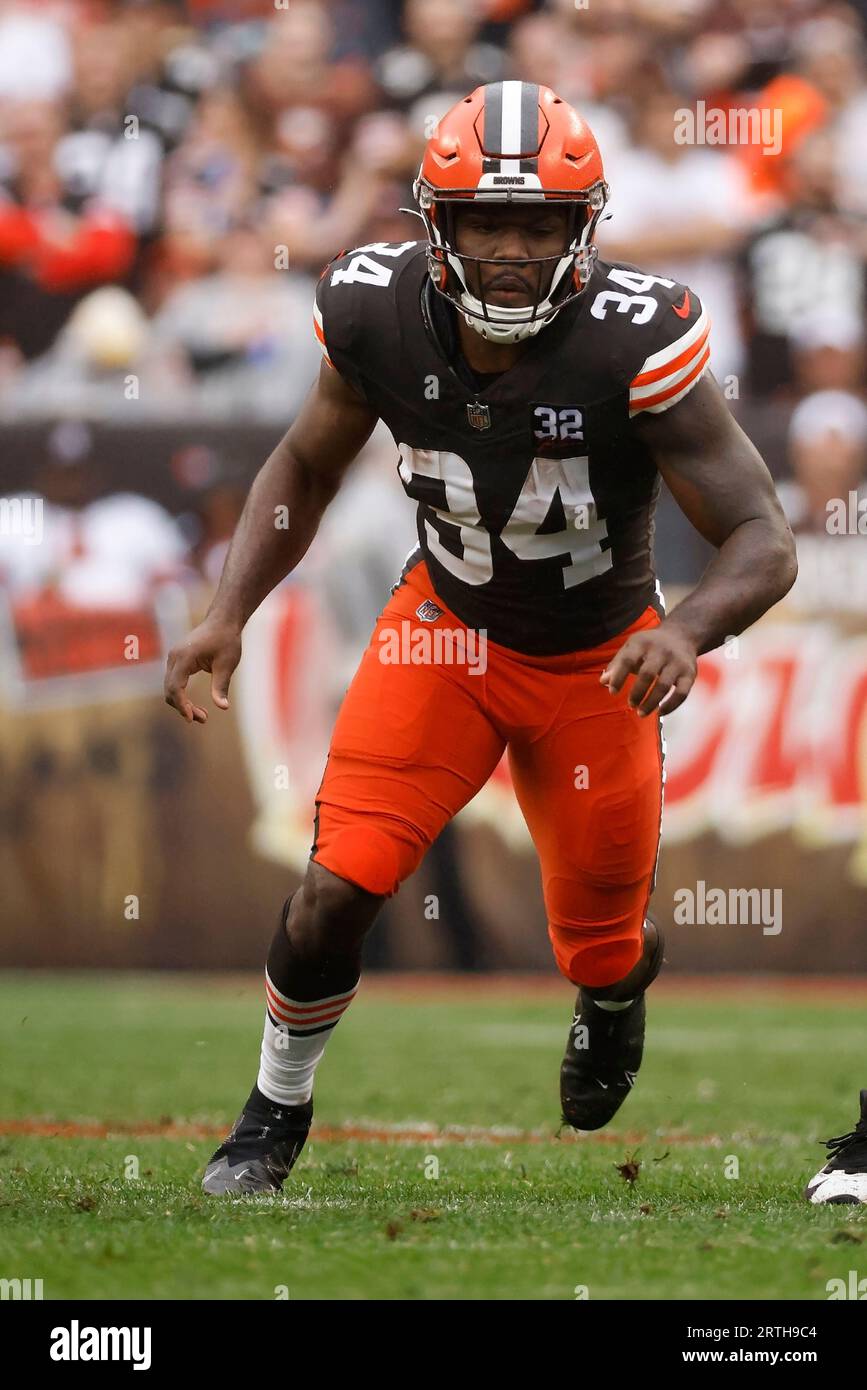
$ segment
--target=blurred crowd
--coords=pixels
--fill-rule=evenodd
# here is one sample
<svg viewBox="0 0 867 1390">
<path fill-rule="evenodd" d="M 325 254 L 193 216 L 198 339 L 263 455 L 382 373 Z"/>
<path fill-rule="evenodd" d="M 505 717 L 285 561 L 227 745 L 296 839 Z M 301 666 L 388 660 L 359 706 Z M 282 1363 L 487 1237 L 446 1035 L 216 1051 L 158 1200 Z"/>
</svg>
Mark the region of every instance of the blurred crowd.
<svg viewBox="0 0 867 1390">
<path fill-rule="evenodd" d="M 480 82 L 519 78 L 552 86 L 595 130 L 612 193 L 597 239 L 602 253 L 687 282 L 712 314 L 712 366 L 733 408 L 767 459 L 799 540 L 800 577 L 784 612 L 867 614 L 867 377 L 865 377 L 865 269 L 867 269 L 867 0 L 0 0 L 0 849 L 22 920 L 103 923 L 93 959 L 102 960 L 128 885 L 146 884 L 152 902 L 167 860 L 160 845 L 185 845 L 183 898 L 164 918 L 187 939 L 197 914 L 188 910 L 187 866 L 223 856 L 248 895 L 260 882 L 237 855 L 248 807 L 240 790 L 226 810 L 223 782 L 201 780 L 207 757 L 192 753 L 159 700 L 167 647 L 200 616 L 212 593 L 252 477 L 319 372 L 320 352 L 311 326 L 314 285 L 321 268 L 342 249 L 375 241 L 413 240 L 422 225 L 406 211 L 424 143 L 441 114 Z M 297 575 L 269 603 L 283 615 L 274 651 L 249 628 L 233 695 L 254 779 L 272 785 L 275 772 L 267 718 L 291 722 L 293 779 L 303 764 L 325 758 L 313 730 L 326 731 L 372 623 L 413 541 L 413 512 L 394 477 L 395 449 L 378 426 Z M 456 964 L 478 965 L 484 958 L 451 833 L 441 836 L 425 870 L 442 901 Z M 709 551 L 663 491 L 655 541 L 660 578 L 667 587 L 696 582 Z M 217 835 L 200 830 L 202 787 L 221 787 Z M 289 831 L 279 807 L 271 847 L 256 851 L 284 862 Z M 299 824 L 290 831 L 306 851 L 310 801 L 300 785 Z M 848 531 L 831 534 L 828 499 L 843 499 Z M 293 660 L 286 633 L 316 631 L 309 649 Z M 201 914 L 209 945 L 219 902 Z M 136 696 L 155 701 L 144 725 Z M 193 788 L 175 822 L 173 798 Z M 130 634 L 142 642 L 134 661 L 127 650 Z M 265 658 L 280 662 L 278 687 Z"/>
<path fill-rule="evenodd" d="M 601 252 L 686 281 L 704 298 L 713 319 L 713 368 L 737 412 L 752 408 L 788 436 L 775 467 L 798 529 L 824 529 L 827 487 L 864 493 L 867 426 L 864 337 L 867 254 L 867 0 L 187 0 L 0 0 L 0 426 L 30 421 L 213 422 L 288 424 L 319 367 L 311 323 L 313 284 L 324 263 L 345 247 L 421 234 L 408 208 L 422 147 L 434 121 L 478 83 L 514 76 L 550 85 L 585 114 L 599 141 L 612 194 L 611 217 L 598 230 Z M 216 540 L 209 562 L 187 542 L 184 554 L 210 579 L 244 494 L 237 486 L 208 494 Z M 767 113 L 767 137 L 716 143 L 706 114 Z M 692 115 L 691 137 L 675 137 L 684 112 Z M 180 563 L 166 531 L 164 560 Z M 73 468 L 61 449 L 52 466 Z"/>
</svg>

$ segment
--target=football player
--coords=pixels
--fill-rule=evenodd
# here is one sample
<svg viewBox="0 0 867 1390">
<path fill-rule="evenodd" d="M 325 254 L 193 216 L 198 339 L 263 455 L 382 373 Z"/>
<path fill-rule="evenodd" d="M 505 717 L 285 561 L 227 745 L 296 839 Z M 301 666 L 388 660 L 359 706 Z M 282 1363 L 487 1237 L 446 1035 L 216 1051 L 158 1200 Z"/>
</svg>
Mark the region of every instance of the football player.
<svg viewBox="0 0 867 1390">
<path fill-rule="evenodd" d="M 301 561 L 345 473 L 380 418 L 395 436 L 400 482 L 417 507 L 418 537 L 338 714 L 315 810 L 313 847 L 305 880 L 283 908 L 267 961 L 265 1021 L 258 1078 L 236 1124 L 207 1167 L 202 1185 L 212 1194 L 277 1192 L 304 1144 L 311 1121 L 314 1073 L 331 1033 L 357 992 L 362 943 L 382 904 L 414 870 L 441 829 L 481 788 L 507 748 L 515 791 L 538 852 L 549 933 L 558 967 L 579 990 L 560 1078 L 563 1119 L 581 1131 L 605 1126 L 626 1098 L 642 1062 L 646 990 L 662 966 L 663 935 L 646 914 L 659 850 L 663 766 L 660 718 L 687 699 L 700 656 L 753 623 L 788 591 L 797 570 L 793 541 L 764 464 L 733 418 L 709 370 L 709 314 L 693 289 L 663 276 L 599 259 L 592 238 L 610 196 L 595 138 L 578 113 L 544 85 L 506 80 L 477 88 L 445 115 L 427 146 L 415 188 L 426 240 L 364 246 L 337 257 L 324 271 L 316 293 L 315 330 L 324 354 L 320 374 L 297 418 L 254 481 L 208 615 L 167 660 L 166 698 L 189 723 L 209 717 L 186 693 L 193 672 L 210 671 L 212 702 L 224 710 L 245 622 L 273 587 Z M 652 561 L 653 510 L 661 478 L 716 554 L 696 589 L 665 617 Z M 411 637 L 404 659 L 384 659 L 396 633 Z"/>
</svg>

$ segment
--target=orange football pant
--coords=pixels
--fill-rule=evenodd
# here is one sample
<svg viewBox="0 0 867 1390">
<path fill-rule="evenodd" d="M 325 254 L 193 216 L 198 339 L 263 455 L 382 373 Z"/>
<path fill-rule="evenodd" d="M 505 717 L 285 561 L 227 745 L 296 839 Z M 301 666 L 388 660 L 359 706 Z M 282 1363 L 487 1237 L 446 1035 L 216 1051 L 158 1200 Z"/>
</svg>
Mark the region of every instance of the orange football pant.
<svg viewBox="0 0 867 1390">
<path fill-rule="evenodd" d="M 625 703 L 630 682 L 615 696 L 599 683 L 600 674 L 631 632 L 656 626 L 661 620 L 651 607 L 628 629 L 596 648 L 550 657 L 529 657 L 489 642 L 481 652 L 472 645 L 477 638 L 437 598 L 423 562 L 411 570 L 382 613 L 337 717 L 324 776 L 317 797 L 317 827 L 312 860 L 372 894 L 390 896 L 413 871 L 445 824 L 483 787 L 508 746 L 513 787 L 539 856 L 549 934 L 559 969 L 571 981 L 593 987 L 620 981 L 640 959 L 644 917 L 656 870 L 662 803 L 662 749 L 658 714 L 641 718 Z M 432 623 L 420 620 L 415 611 L 428 599 L 441 613 Z M 469 660 L 461 660 L 460 640 L 448 646 L 447 635 L 465 633 Z"/>
</svg>

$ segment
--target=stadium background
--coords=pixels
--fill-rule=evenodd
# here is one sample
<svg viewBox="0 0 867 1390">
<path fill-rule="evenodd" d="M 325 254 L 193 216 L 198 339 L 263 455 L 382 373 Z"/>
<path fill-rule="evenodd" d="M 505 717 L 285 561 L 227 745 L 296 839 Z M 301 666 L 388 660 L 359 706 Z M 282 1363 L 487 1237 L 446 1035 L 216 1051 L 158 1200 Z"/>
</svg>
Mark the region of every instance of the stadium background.
<svg viewBox="0 0 867 1390">
<path fill-rule="evenodd" d="M 205 610 L 250 480 L 296 410 L 320 361 L 310 323 L 314 281 L 323 264 L 345 246 L 419 235 L 405 208 L 428 124 L 477 83 L 511 75 L 547 83 L 586 114 L 602 147 L 614 213 L 597 238 L 604 251 L 687 281 L 708 303 L 714 322 L 712 365 L 741 421 L 764 453 L 798 534 L 801 577 L 787 602 L 742 640 L 703 660 L 699 687 L 668 727 L 667 815 L 656 907 L 670 923 L 675 891 L 696 886 L 782 890 L 783 931 L 768 936 L 759 925 L 673 927 L 672 970 L 867 971 L 867 545 L 857 533 L 857 499 L 867 497 L 864 322 L 867 245 L 867 5 L 799 0 L 591 0 L 587 8 L 566 0 L 361 0 L 168 3 L 0 3 L 0 495 L 9 502 L 0 529 L 0 964 L 259 967 L 279 907 L 302 873 L 330 723 L 365 638 L 413 537 L 413 515 L 396 479 L 394 442 L 377 432 L 303 565 L 250 622 L 229 712 L 190 730 L 161 701 L 163 651 Z M 504 777 L 494 778 L 385 912 L 367 953 L 371 966 L 551 969 L 535 861 Z M 749 107 L 781 113 L 783 148 L 674 143 L 676 111 Z M 664 497 L 657 526 L 657 563 L 668 602 L 701 574 L 707 550 Z M 44 499 L 39 540 L 15 523 L 34 497 Z M 829 498 L 848 501 L 849 534 L 828 533 Z"/>
</svg>

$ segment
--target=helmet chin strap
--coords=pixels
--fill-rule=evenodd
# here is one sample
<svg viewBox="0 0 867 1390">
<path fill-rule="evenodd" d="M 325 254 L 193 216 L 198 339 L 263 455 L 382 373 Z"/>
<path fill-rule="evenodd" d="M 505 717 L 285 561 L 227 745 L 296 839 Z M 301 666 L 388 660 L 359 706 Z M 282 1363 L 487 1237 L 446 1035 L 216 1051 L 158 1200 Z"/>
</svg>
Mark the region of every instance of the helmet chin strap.
<svg viewBox="0 0 867 1390">
<path fill-rule="evenodd" d="M 506 345 L 516 343 L 536 334 L 544 326 L 552 321 L 558 311 L 554 310 L 546 318 L 538 317 L 533 320 L 512 325 L 500 323 L 492 319 L 482 319 L 471 313 L 464 312 L 463 317 L 468 325 L 484 339 Z M 472 296 L 461 294 L 461 303 L 466 299 L 473 300 Z M 474 300 L 475 305 L 480 301 Z"/>
</svg>

